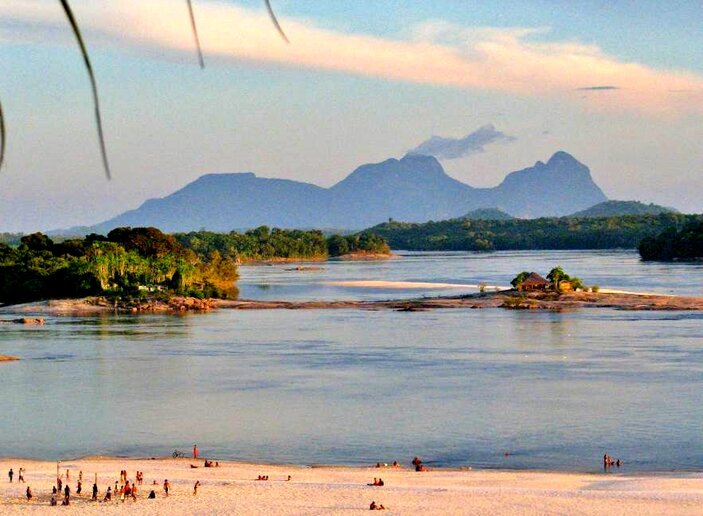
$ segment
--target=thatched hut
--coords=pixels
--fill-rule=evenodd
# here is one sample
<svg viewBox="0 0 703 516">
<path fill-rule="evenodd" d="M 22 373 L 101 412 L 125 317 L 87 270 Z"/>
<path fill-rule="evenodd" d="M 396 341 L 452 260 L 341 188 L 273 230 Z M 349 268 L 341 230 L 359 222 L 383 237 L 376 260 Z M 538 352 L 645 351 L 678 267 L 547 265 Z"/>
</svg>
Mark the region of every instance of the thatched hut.
<svg viewBox="0 0 703 516">
<path fill-rule="evenodd" d="M 551 283 L 543 277 L 538 274 L 532 271 L 529 276 L 520 284 L 518 286 L 518 291 L 525 291 L 546 290 L 551 287 Z"/>
</svg>

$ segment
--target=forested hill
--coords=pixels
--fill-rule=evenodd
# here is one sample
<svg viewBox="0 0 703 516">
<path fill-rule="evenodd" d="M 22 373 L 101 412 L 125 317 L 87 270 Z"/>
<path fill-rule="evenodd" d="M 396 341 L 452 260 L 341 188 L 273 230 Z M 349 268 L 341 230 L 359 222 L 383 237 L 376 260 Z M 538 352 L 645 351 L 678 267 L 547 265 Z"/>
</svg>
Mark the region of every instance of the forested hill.
<svg viewBox="0 0 703 516">
<path fill-rule="evenodd" d="M 421 224 L 397 222 L 393 221 L 375 226 L 367 231 L 383 237 L 394 250 L 464 250 L 477 251 L 500 250 L 564 249 L 589 249 L 636 248 L 644 238 L 656 235 L 668 228 L 680 229 L 688 223 L 703 220 L 703 215 L 685 215 L 674 213 L 655 215 L 624 216 L 604 218 L 544 218 L 528 220 L 471 220 L 463 218 Z"/>
<path fill-rule="evenodd" d="M 626 215 L 658 215 L 664 213 L 677 213 L 677 210 L 654 204 L 647 204 L 637 201 L 626 201 L 610 200 L 594 205 L 587 209 L 575 213 L 569 216 L 578 218 L 589 217 L 610 217 Z"/>
</svg>

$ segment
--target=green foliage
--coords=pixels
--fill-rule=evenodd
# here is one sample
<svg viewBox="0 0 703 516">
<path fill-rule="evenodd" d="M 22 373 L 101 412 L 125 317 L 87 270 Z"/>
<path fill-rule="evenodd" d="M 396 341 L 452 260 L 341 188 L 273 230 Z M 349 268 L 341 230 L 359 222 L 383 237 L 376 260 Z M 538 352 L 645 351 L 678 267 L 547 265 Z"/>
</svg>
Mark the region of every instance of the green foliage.
<svg viewBox="0 0 703 516">
<path fill-rule="evenodd" d="M 353 235 L 343 237 L 347 242 L 347 252 L 343 253 L 335 254 L 330 251 L 330 256 L 338 256 L 343 254 L 358 253 L 385 254 L 390 253 L 390 247 L 385 239 L 371 232 L 367 231 Z"/>
<path fill-rule="evenodd" d="M 679 229 L 691 222 L 703 222 L 703 216 L 672 213 L 655 215 L 644 215 L 597 218 L 544 218 L 528 220 L 468 220 L 463 218 L 422 224 L 394 222 L 381 224 L 368 230 L 386 240 L 393 249 L 416 250 L 456 250 L 479 251 L 505 250 L 568 249 L 595 249 L 636 248 L 644 238 L 653 236 L 667 228 Z"/>
<path fill-rule="evenodd" d="M 300 230 L 271 229 L 266 226 L 261 227 L 242 233 L 232 232 L 225 234 L 204 231 L 175 234 L 174 236 L 178 243 L 200 256 L 209 256 L 216 251 L 223 260 L 232 260 L 237 263 L 281 259 L 323 259 L 351 253 L 374 253 L 385 254 L 391 250 L 383 238 L 371 233 L 363 233 L 348 236 L 334 235 L 326 238 L 321 231 L 315 230 L 304 231 Z"/>
<path fill-rule="evenodd" d="M 159 292 L 223 297 L 233 291 L 237 272 L 236 263 L 212 257 L 203 258 L 179 244 L 175 238 L 154 228 L 120 228 L 110 233 L 107 238 L 91 235 L 83 239 L 74 239 L 55 244 L 45 235 L 38 233 L 24 236 L 16 249 L 0 243 L 0 303 L 15 303 L 50 298 L 78 297 L 101 294 L 134 296 L 144 292 Z"/>
<path fill-rule="evenodd" d="M 545 278 L 552 283 L 555 289 L 558 290 L 560 281 L 569 281 L 570 277 L 566 274 L 561 266 L 557 266 L 552 269 Z"/>
<path fill-rule="evenodd" d="M 647 204 L 636 201 L 626 201 L 610 200 L 594 205 L 587 209 L 572 214 L 571 217 L 610 217 L 622 215 L 658 215 L 664 213 L 676 213 L 676 210 L 651 203 Z"/>
<path fill-rule="evenodd" d="M 662 261 L 685 260 L 700 260 L 703 256 L 703 220 L 698 220 L 691 222 L 680 229 L 672 227 L 666 229 L 657 235 L 649 237 L 643 239 L 639 246 L 639 251 L 640 255 L 643 260 L 658 260 Z"/>
</svg>

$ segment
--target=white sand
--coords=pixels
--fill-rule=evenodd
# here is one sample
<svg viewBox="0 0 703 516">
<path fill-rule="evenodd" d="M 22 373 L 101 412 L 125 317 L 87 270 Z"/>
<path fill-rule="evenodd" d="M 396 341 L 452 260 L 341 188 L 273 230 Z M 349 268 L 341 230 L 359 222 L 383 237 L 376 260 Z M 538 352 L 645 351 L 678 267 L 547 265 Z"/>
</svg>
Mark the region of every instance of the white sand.
<svg viewBox="0 0 703 516">
<path fill-rule="evenodd" d="M 274 466 L 228 463 L 219 468 L 190 469 L 191 459 L 138 460 L 94 458 L 63 462 L 60 470 L 71 469 L 70 489 L 74 490 L 79 469 L 83 471 L 83 496 L 74 498 L 71 507 L 50 507 L 48 503 L 57 463 L 12 459 L 0 460 L 0 514 L 41 513 L 122 514 L 316 514 L 369 514 L 368 506 L 373 499 L 389 508 L 384 514 L 569 514 L 620 515 L 701 514 L 703 507 L 703 474 L 671 474 L 632 476 L 613 474 L 580 474 L 502 471 L 459 471 L 441 470 L 417 473 L 408 469 Z M 113 485 L 121 469 L 126 469 L 131 480 L 136 470 L 144 471 L 145 481 L 137 501 L 97 503 L 89 501 L 94 473 L 98 473 L 101 498 L 108 484 Z M 162 486 L 165 477 L 172 483 L 171 497 L 164 498 Z M 145 499 L 155 478 L 158 482 L 156 500 Z M 17 484 L 17 469 L 26 467 L 26 484 Z M 380 476 L 387 484 L 383 487 L 372 487 L 365 484 Z M 36 498 L 27 504 L 24 494 L 27 485 L 32 487 Z M 11 466 L 15 471 L 15 483 L 8 483 L 7 472 Z M 198 496 L 193 496 L 192 489 L 196 479 L 202 483 Z M 259 475 L 269 475 L 271 480 L 265 483 L 254 480 Z M 284 481 L 290 473 L 292 482 Z"/>
<path fill-rule="evenodd" d="M 481 286 L 477 284 L 458 284 L 450 283 L 428 282 L 389 281 L 380 280 L 360 280 L 356 281 L 336 281 L 326 282 L 325 285 L 358 288 L 402 289 L 479 289 Z M 508 290 L 512 287 L 504 286 L 484 285 L 485 289 L 493 291 L 502 290 Z"/>
</svg>

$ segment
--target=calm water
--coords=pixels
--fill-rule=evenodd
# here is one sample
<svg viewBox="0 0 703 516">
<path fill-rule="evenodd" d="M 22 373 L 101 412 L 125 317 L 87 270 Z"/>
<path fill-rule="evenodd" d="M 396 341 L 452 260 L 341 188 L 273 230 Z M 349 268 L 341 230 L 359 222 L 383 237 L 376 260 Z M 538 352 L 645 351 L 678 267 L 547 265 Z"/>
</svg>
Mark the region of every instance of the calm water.
<svg viewBox="0 0 703 516">
<path fill-rule="evenodd" d="M 458 310 L 406 313 L 387 311 L 221 311 L 204 315 L 71 318 L 49 318 L 45 327 L 0 326 L 0 354 L 18 354 L 23 360 L 0 367 L 0 454 L 54 459 L 97 453 L 139 456 L 160 455 L 198 443 L 205 456 L 275 462 L 356 464 L 409 459 L 419 454 L 431 465 L 596 470 L 605 451 L 626 461 L 626 470 L 703 469 L 703 314 L 584 310 L 560 313 Z M 698 294 L 703 282 L 703 266 L 642 265 L 632 253 L 498 253 L 490 255 L 414 255 L 388 263 L 323 263 L 324 272 L 285 271 L 289 266 L 243 268 L 242 292 L 249 297 L 391 297 L 402 293 L 321 286 L 330 279 L 385 279 L 452 282 L 508 282 L 516 269 L 544 269 L 543 263 L 563 265 L 567 271 L 604 286 Z"/>
<path fill-rule="evenodd" d="M 686 295 L 703 296 L 703 264 L 676 263 L 672 264 L 641 262 L 636 251 L 508 251 L 492 253 L 401 253 L 402 259 L 371 262 L 353 262 L 333 261 L 321 264 L 304 264 L 321 270 L 292 271 L 296 264 L 244 266 L 240 269 L 242 277 L 238 284 L 242 298 L 271 299 L 331 299 L 354 298 L 383 299 L 391 297 L 450 294 L 461 294 L 462 290 L 427 290 L 365 289 L 330 286 L 327 282 L 358 280 L 376 280 L 465 284 L 508 285 L 521 270 L 536 271 L 546 276 L 552 266 L 561 265 L 567 273 L 581 278 L 586 284 L 619 289 Z M 474 288 L 465 292 L 476 292 Z"/>
</svg>

